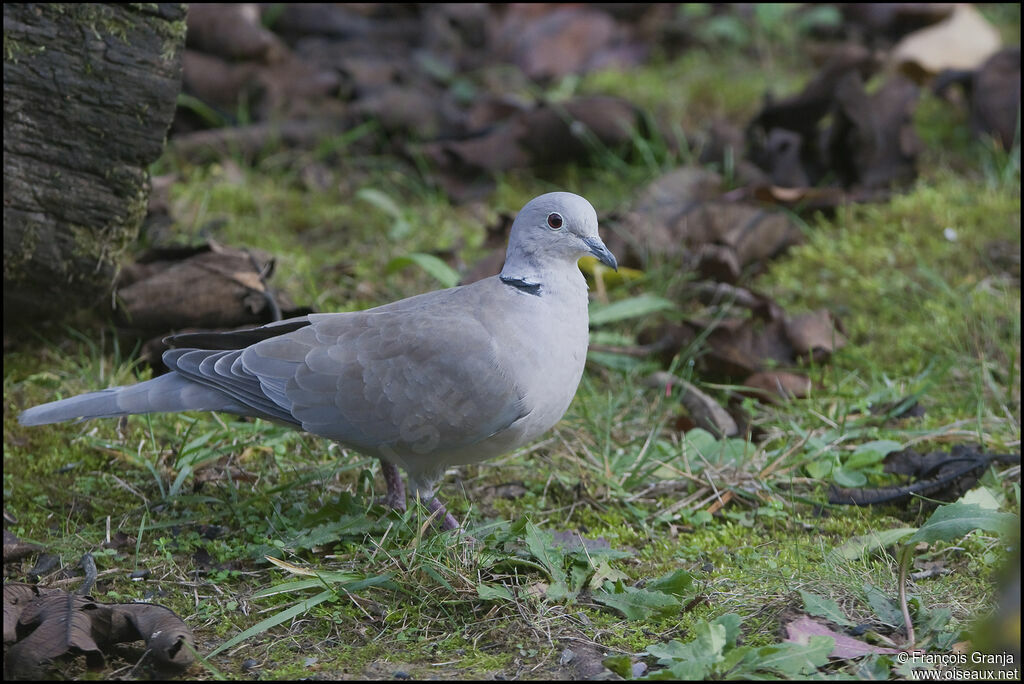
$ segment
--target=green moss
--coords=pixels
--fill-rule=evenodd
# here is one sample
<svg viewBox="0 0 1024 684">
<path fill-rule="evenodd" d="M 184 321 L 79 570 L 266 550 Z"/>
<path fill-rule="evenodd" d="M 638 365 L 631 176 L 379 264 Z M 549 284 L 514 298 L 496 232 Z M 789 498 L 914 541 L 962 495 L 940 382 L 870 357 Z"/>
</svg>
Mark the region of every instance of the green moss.
<svg viewBox="0 0 1024 684">
<path fill-rule="evenodd" d="M 778 97 L 797 93 L 808 76 L 806 65 L 784 57 L 763 60 L 757 68 L 752 68 L 751 57 L 731 51 L 710 51 L 698 48 L 689 50 L 676 60 L 632 68 L 628 71 L 605 70 L 585 75 L 579 88 L 585 92 L 618 94 L 670 126 L 676 125 L 689 134 L 701 129 L 717 117 L 738 123 L 752 118 L 760 108 L 763 96 L 770 91 Z"/>
<path fill-rule="evenodd" d="M 988 253 L 993 244 L 1019 244 L 1020 195 L 948 175 L 932 182 L 922 180 L 908 193 L 895 196 L 888 204 L 851 207 L 841 211 L 833 225 L 821 219 L 804 244 L 770 268 L 771 291 L 787 309 L 802 311 L 826 306 L 841 318 L 851 342 L 830 373 L 835 376 L 842 368 L 875 378 L 882 367 L 889 377 L 915 377 L 940 360 L 943 377 L 935 389 L 952 415 L 975 415 L 978 406 L 991 415 L 1002 415 L 1003 404 L 1019 411 L 1019 388 L 1013 381 L 1014 368 L 1019 367 L 1020 294 L 991 261 Z M 994 393 L 980 375 L 991 374 L 1007 385 L 1006 392 Z"/>
</svg>

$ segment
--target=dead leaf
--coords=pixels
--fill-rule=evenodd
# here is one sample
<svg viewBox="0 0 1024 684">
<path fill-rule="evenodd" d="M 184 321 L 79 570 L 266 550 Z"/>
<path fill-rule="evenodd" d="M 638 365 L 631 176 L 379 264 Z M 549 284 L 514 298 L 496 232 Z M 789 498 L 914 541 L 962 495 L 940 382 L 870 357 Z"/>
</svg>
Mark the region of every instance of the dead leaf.
<svg viewBox="0 0 1024 684">
<path fill-rule="evenodd" d="M 780 320 L 763 321 L 755 318 L 723 319 L 714 326 L 707 338 L 707 351 L 703 361 L 708 371 L 715 375 L 735 378 L 746 377 L 763 368 L 763 364 L 783 365 L 792 363 L 794 356 L 793 349 L 785 333 L 784 322 Z"/>
<path fill-rule="evenodd" d="M 640 125 L 639 109 L 623 98 L 601 95 L 577 96 L 565 102 L 544 103 L 529 111 L 519 113 L 517 117 L 520 121 L 518 143 L 529 156 L 529 163 L 533 166 L 559 165 L 583 161 L 604 150 L 618 151 L 631 142 Z"/>
<path fill-rule="evenodd" d="M 33 601 L 46 591 L 36 586 L 23 583 L 12 582 L 3 584 L 3 593 L 4 608 L 3 617 L 4 621 L 3 634 L 4 645 L 13 644 L 17 639 L 17 625 L 18 619 L 25 606 Z"/>
<path fill-rule="evenodd" d="M 629 212 L 612 224 L 608 244 L 624 265 L 646 268 L 651 264 L 689 255 L 686 266 L 694 268 L 705 278 L 733 284 L 751 266 L 773 258 L 801 241 L 802 235 L 793 220 L 785 213 L 721 198 L 721 177 L 701 167 L 681 167 L 653 181 L 641 193 Z"/>
<path fill-rule="evenodd" d="M 773 203 L 796 210 L 811 211 L 826 209 L 832 209 L 845 204 L 857 201 L 872 201 L 877 198 L 866 196 L 862 193 L 852 194 L 840 188 L 828 187 L 781 187 L 773 185 L 755 185 L 752 189 L 753 198 L 763 202 Z M 877 199 L 883 199 L 880 195 Z"/>
<path fill-rule="evenodd" d="M 514 109 L 507 119 L 469 137 L 409 145 L 412 154 L 421 154 L 433 163 L 440 175 L 439 180 L 452 198 L 465 200 L 476 196 L 483 180 L 488 191 L 493 185 L 490 175 L 518 168 L 583 163 L 602 149 L 616 149 L 628 143 L 640 120 L 636 107 L 621 98 L 601 96 L 586 96 L 559 103 L 543 103 L 528 109 Z M 481 179 L 481 171 L 488 173 Z"/>
<path fill-rule="evenodd" d="M 497 29 L 497 49 L 518 66 L 530 78 L 540 80 L 556 79 L 569 74 L 582 72 L 599 51 L 606 49 L 617 37 L 618 32 L 615 21 L 603 11 L 586 7 L 557 7 L 539 14 L 536 8 L 524 8 L 513 6 Z"/>
<path fill-rule="evenodd" d="M 230 59 L 254 59 L 269 63 L 279 58 L 288 49 L 272 31 L 262 27 L 259 5 L 254 3 L 197 3 L 190 6 L 187 17 L 187 43 L 189 47 Z"/>
<path fill-rule="evenodd" d="M 719 241 L 734 248 L 739 264 L 745 268 L 756 263 L 771 260 L 802 241 L 802 234 L 792 219 L 784 213 L 742 204 L 717 204 L 712 205 L 717 211 L 716 221 L 721 223 L 725 229 Z"/>
<path fill-rule="evenodd" d="M 1021 82 L 1021 54 L 1019 45 L 999 51 L 983 64 L 974 77 L 971 98 L 971 119 L 972 127 L 976 133 L 988 133 L 1001 142 L 1004 150 L 1010 150 L 1014 143 L 1020 118 L 1021 100 L 1020 96 Z"/>
<path fill-rule="evenodd" d="M 91 635 L 92 623 L 90 613 L 95 604 L 88 597 L 72 595 L 62 591 L 42 594 L 24 603 L 25 593 L 5 583 L 4 588 L 5 607 L 8 603 L 9 587 L 18 594 L 13 601 L 18 613 L 16 628 L 16 641 L 10 645 L 5 658 L 5 676 L 20 679 L 39 679 L 44 673 L 47 665 L 62 655 L 85 655 L 87 666 L 94 670 L 101 669 L 105 662 L 103 653 Z"/>
<path fill-rule="evenodd" d="M 743 394 L 773 403 L 806 397 L 810 392 L 812 385 L 810 379 L 805 376 L 785 371 L 762 371 L 747 377 L 741 384 L 752 391 Z"/>
<path fill-rule="evenodd" d="M 826 173 L 820 143 L 819 123 L 833 108 L 834 95 L 839 82 L 849 74 L 856 73 L 865 79 L 876 70 L 877 64 L 873 54 L 865 48 L 857 47 L 834 54 L 831 58 L 799 94 L 777 101 L 768 96 L 762 109 L 747 126 L 747 136 L 750 160 L 770 174 L 775 185 L 792 186 L 806 179 L 803 185 L 816 185 Z"/>
<path fill-rule="evenodd" d="M 941 559 L 937 560 L 930 560 L 916 559 L 913 566 L 921 570 L 911 573 L 910 576 L 915 581 L 943 576 L 952 572 L 946 566 L 946 561 Z"/>
<path fill-rule="evenodd" d="M 662 390 L 667 394 L 675 387 L 681 388 L 680 400 L 694 421 L 692 427 L 699 427 L 716 435 L 727 437 L 732 437 L 739 434 L 738 426 L 730 414 L 714 399 L 687 381 L 663 371 L 659 371 L 654 373 L 645 380 L 645 384 Z"/>
<path fill-rule="evenodd" d="M 36 544 L 25 542 L 4 527 L 3 534 L 3 563 L 13 563 L 42 550 L 42 546 Z"/>
<path fill-rule="evenodd" d="M 374 31 L 374 23 L 372 19 L 362 15 L 352 8 L 335 3 L 287 3 L 273 9 L 277 13 L 272 27 L 276 34 L 296 40 L 313 36 L 324 36 L 336 39 L 350 39 L 369 34 Z"/>
<path fill-rule="evenodd" d="M 769 101 L 747 127 L 751 160 L 770 174 L 774 185 L 792 188 L 814 186 L 834 173 L 844 186 L 870 189 L 887 188 L 894 182 L 907 182 L 915 177 L 915 160 L 921 145 L 914 131 L 912 119 L 918 91 L 912 82 L 900 77 L 891 78 L 878 92 L 868 94 L 863 87 L 864 78 L 875 70 L 876 63 L 871 52 L 863 51 L 841 54 L 828 63 L 800 94 L 777 103 Z M 824 133 L 819 130 L 830 113 L 833 123 Z"/>
<path fill-rule="evenodd" d="M 998 140 L 1005 150 L 1009 150 L 1015 141 L 1020 110 L 1020 67 L 1021 59 L 1019 45 L 1000 50 L 975 71 L 955 70 L 945 70 L 934 79 L 932 86 L 935 93 L 950 99 L 949 92 L 951 84 L 962 85 L 970 101 L 970 112 L 971 128 L 976 135 L 987 134 Z"/>
<path fill-rule="evenodd" d="M 835 631 L 807 616 L 803 616 L 786 624 L 787 637 L 784 641 L 807 645 L 811 636 L 829 636 L 835 640 L 835 647 L 829 655 L 834 658 L 850 659 L 872 654 L 895 654 L 900 652 L 896 649 L 871 645 Z"/>
<path fill-rule="evenodd" d="M 810 359 L 817 363 L 823 362 L 834 352 L 844 347 L 847 342 L 840 323 L 834 319 L 831 313 L 825 309 L 786 318 L 785 325 L 786 333 L 794 350 L 799 357 Z"/>
<path fill-rule="evenodd" d="M 957 3 L 949 17 L 938 23 L 906 35 L 892 51 L 891 62 L 904 73 L 919 83 L 923 83 L 945 69 L 975 70 L 1000 49 L 1001 41 L 998 31 L 971 4 Z"/>
<path fill-rule="evenodd" d="M 895 183 L 906 183 L 916 177 L 916 158 L 922 145 L 914 129 L 912 117 L 918 98 L 918 88 L 905 78 L 893 77 L 874 93 L 868 96 L 859 77 L 848 73 L 837 86 L 835 94 L 836 110 L 833 114 L 833 124 L 828 134 L 827 157 L 831 169 L 838 174 L 845 186 L 857 185 L 867 188 L 886 188 Z"/>
<path fill-rule="evenodd" d="M 45 675 L 47 666 L 59 657 L 85 655 L 89 669 L 101 669 L 105 663 L 104 650 L 112 644 L 145 640 L 148 652 L 159 667 L 180 670 L 192 664 L 194 641 L 191 631 L 173 612 L 161 606 L 150 604 L 100 604 L 90 597 L 71 594 L 59 589 L 47 589 L 19 583 L 4 584 L 4 618 L 5 644 L 11 643 L 5 658 L 5 675 L 12 678 L 37 679 Z"/>
<path fill-rule="evenodd" d="M 135 546 L 136 542 L 136 538 L 129 535 L 122 531 L 118 531 L 107 541 L 103 542 L 102 548 L 117 549 L 131 548 Z"/>
<path fill-rule="evenodd" d="M 694 284 L 695 293 L 700 302 L 710 307 L 739 307 L 751 311 L 755 316 L 767 320 L 774 320 L 782 317 L 784 313 L 779 305 L 766 295 L 744 288 L 721 282 L 699 282 Z"/>
<path fill-rule="evenodd" d="M 228 116 L 235 111 L 241 102 L 257 102 L 261 96 L 261 88 L 256 75 L 258 65 L 246 62 L 234 64 L 218 56 L 187 49 L 183 52 L 182 81 L 183 93 L 196 98 Z M 210 127 L 210 122 L 202 118 L 193 117 L 191 113 L 186 114 L 180 107 L 175 115 L 175 133 Z"/>
<path fill-rule="evenodd" d="M 186 251 L 155 252 L 143 257 L 143 266 L 126 272 L 127 285 L 118 286 L 116 314 L 120 325 L 142 333 L 142 337 L 184 328 L 224 328 L 274 321 L 277 307 L 263 281 L 272 274 L 274 260 L 262 252 L 209 245 L 184 258 L 175 258 Z"/>
<path fill-rule="evenodd" d="M 598 537 L 593 539 L 589 538 L 574 530 L 560 530 L 551 532 L 553 543 L 557 546 L 561 547 L 567 552 L 572 552 L 582 548 L 588 551 L 598 551 L 611 549 L 610 542 L 603 537 Z"/>
<path fill-rule="evenodd" d="M 351 110 L 359 116 L 376 121 L 388 133 L 404 132 L 419 140 L 431 140 L 444 132 L 445 122 L 441 94 L 426 87 L 402 84 L 385 86 L 374 90 L 359 98 L 352 106 Z"/>
</svg>

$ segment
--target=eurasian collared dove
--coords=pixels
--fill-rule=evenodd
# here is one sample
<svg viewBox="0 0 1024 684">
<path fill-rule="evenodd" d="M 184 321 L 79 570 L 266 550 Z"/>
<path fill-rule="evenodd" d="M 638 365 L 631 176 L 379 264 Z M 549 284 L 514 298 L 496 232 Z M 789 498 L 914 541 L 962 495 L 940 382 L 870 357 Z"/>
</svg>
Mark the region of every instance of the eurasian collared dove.
<svg viewBox="0 0 1024 684">
<path fill-rule="evenodd" d="M 576 260 L 591 254 L 613 269 L 617 261 L 599 237 L 596 213 L 587 200 L 575 194 L 554 191 L 527 202 L 513 223 L 502 273 L 471 284 L 430 292 L 364 311 L 303 316 L 240 332 L 179 334 L 168 338 L 174 347 L 162 356 L 171 373 L 134 385 L 111 388 L 29 408 L 18 417 L 24 425 L 155 412 L 218 411 L 267 419 L 310 432 L 380 459 L 387 486 L 386 505 L 405 510 L 405 494 L 398 467 L 406 470 L 411 488 L 450 529 L 460 526 L 435 496 L 436 485 L 447 466 L 480 461 L 507 452 L 542 435 L 562 417 L 575 394 L 584 367 L 588 343 L 588 290 Z"/>
</svg>

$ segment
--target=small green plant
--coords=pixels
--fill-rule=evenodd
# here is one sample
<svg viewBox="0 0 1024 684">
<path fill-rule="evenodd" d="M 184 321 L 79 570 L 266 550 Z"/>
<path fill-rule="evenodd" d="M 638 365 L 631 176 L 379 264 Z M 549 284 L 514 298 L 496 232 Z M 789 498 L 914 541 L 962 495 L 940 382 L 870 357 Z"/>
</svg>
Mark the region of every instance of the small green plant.
<svg viewBox="0 0 1024 684">
<path fill-rule="evenodd" d="M 918 619 L 928 625 L 926 629 L 933 642 L 938 629 L 950 617 L 942 613 L 928 610 L 918 598 L 907 598 L 907 581 L 915 550 L 919 544 L 954 541 L 976 530 L 994 532 L 1007 539 L 1012 539 L 1014 531 L 1019 529 L 1019 515 L 1001 512 L 972 503 L 957 502 L 939 507 L 920 528 L 906 527 L 890 529 L 852 538 L 831 552 L 833 558 L 845 561 L 853 560 L 873 551 L 896 545 L 898 572 L 898 602 L 894 602 L 878 589 L 869 585 L 865 585 L 865 595 L 875 614 L 886 623 L 905 628 L 907 648 L 920 646 L 911 616 L 910 607 L 915 607 Z"/>
<path fill-rule="evenodd" d="M 614 609 L 633 621 L 649 619 L 653 616 L 677 614 L 681 611 L 688 600 L 692 599 L 695 594 L 692 575 L 684 570 L 676 570 L 648 583 L 643 588 L 626 586 L 621 579 L 613 581 L 608 579 L 603 582 L 603 590 L 594 594 L 594 599 L 598 602 Z"/>
<path fill-rule="evenodd" d="M 807 644 L 787 642 L 758 647 L 738 645 L 741 617 L 730 612 L 710 621 L 700 621 L 693 628 L 693 639 L 685 644 L 676 640 L 648 646 L 645 654 L 654 657 L 663 668 L 634 679 L 643 681 L 652 680 L 684 680 L 697 681 L 714 678 L 733 679 L 763 679 L 768 677 L 805 678 L 816 674 L 818 669 L 825 665 L 835 644 L 834 638 L 826 636 L 812 636 Z M 630 660 L 626 655 L 605 659 L 604 665 L 624 678 L 633 679 Z"/>
</svg>

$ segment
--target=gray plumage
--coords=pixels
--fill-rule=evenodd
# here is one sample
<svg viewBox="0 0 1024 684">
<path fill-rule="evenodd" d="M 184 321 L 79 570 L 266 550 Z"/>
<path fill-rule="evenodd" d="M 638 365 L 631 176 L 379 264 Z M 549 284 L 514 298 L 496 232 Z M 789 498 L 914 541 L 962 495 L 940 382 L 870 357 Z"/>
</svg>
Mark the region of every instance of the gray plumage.
<svg viewBox="0 0 1024 684">
<path fill-rule="evenodd" d="M 396 466 L 406 470 L 412 491 L 441 512 L 446 528 L 458 525 L 434 497 L 435 486 L 447 466 L 479 461 L 511 450 L 540 436 L 562 417 L 573 398 L 584 367 L 588 341 L 587 288 L 576 261 L 589 253 L 615 269 L 617 262 L 599 238 L 595 211 L 583 197 L 560 191 L 539 196 L 523 207 L 512 227 L 502 274 L 463 286 L 431 292 L 360 312 L 310 315 L 236 333 L 201 333 L 172 336 L 163 360 L 172 372 L 142 383 L 90 393 L 28 409 L 18 417 L 25 426 L 70 420 L 184 410 L 218 411 L 267 419 L 320 435 L 383 461 L 390 505 L 404 509 L 404 493 Z"/>
</svg>

